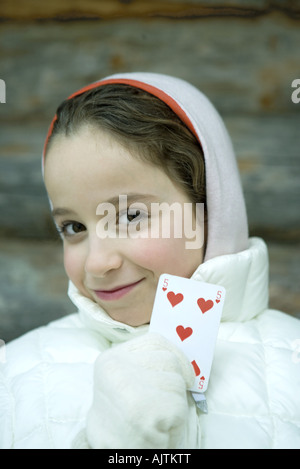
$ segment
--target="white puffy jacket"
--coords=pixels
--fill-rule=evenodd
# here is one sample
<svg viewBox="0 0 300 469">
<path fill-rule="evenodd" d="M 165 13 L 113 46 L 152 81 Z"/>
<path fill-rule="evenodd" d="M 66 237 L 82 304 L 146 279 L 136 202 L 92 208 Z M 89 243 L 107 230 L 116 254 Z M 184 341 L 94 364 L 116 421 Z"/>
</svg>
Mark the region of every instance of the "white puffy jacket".
<svg viewBox="0 0 300 469">
<path fill-rule="evenodd" d="M 147 379 L 147 372 L 153 386 L 142 394 L 138 387 L 134 399 L 137 405 L 123 406 L 131 397 L 132 388 L 125 386 L 121 376 L 117 371 L 114 389 L 103 388 L 99 394 L 105 401 L 92 404 L 93 398 L 99 391 L 101 376 L 96 378 L 96 389 L 94 390 L 94 371 L 96 359 L 105 351 L 115 367 L 118 357 L 132 352 L 131 348 L 140 348 L 139 359 L 143 363 L 143 349 L 148 326 L 134 328 L 114 321 L 94 303 L 80 295 L 71 283 L 69 293 L 79 312 L 28 333 L 7 345 L 5 363 L 0 364 L 0 448 L 70 448 L 83 446 L 109 448 L 183 448 L 300 448 L 300 321 L 278 311 L 268 310 L 268 263 L 266 246 L 261 239 L 252 238 L 248 249 L 239 253 L 216 257 L 199 266 L 193 277 L 198 280 L 223 285 L 227 292 L 207 394 L 208 414 L 200 413 L 187 392 L 186 412 L 180 412 L 183 396 L 179 393 L 169 393 L 168 423 L 164 421 L 159 407 L 154 405 L 156 401 L 165 406 L 165 401 L 158 377 L 156 389 L 155 374 L 157 365 L 160 372 L 164 372 L 164 363 L 153 362 L 152 370 L 146 365 L 141 380 Z M 174 367 L 174 375 L 188 382 L 189 366 L 179 354 Z M 128 376 L 134 373 L 134 364 L 122 360 L 122 373 Z M 119 427 L 113 402 L 121 409 L 125 427 Z M 130 443 L 123 431 L 126 427 L 130 432 Z M 166 346 L 164 358 L 169 360 Z M 176 356 L 176 352 L 171 349 L 169 355 Z M 119 403 L 113 400 L 119 397 Z"/>
</svg>

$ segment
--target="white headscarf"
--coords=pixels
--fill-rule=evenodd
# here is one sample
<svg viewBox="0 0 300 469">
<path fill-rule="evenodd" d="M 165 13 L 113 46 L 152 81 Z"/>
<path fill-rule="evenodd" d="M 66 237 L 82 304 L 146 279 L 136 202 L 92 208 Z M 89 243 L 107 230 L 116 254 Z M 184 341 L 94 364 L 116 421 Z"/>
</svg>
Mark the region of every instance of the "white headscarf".
<svg viewBox="0 0 300 469">
<path fill-rule="evenodd" d="M 208 98 L 196 88 L 187 82 L 177 78 L 165 75 L 152 73 L 129 73 L 112 75 L 85 87 L 72 94 L 69 98 L 95 87 L 111 83 L 124 83 L 142 89 L 156 96 L 166 103 L 181 119 L 196 136 L 200 142 L 204 155 L 206 171 L 206 188 L 208 223 L 206 251 L 204 261 L 221 255 L 237 253 L 248 248 L 248 225 L 245 204 L 238 170 L 234 152 L 231 141 L 222 119 Z M 54 119 L 49 129 L 44 149 L 43 160 L 47 143 L 53 128 Z"/>
</svg>

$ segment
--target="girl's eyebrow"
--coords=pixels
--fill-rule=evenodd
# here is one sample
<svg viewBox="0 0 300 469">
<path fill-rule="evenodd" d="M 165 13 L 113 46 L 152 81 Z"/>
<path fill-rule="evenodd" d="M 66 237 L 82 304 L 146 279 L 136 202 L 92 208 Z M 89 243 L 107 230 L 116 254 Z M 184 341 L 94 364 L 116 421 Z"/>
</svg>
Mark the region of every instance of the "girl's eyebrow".
<svg viewBox="0 0 300 469">
<path fill-rule="evenodd" d="M 116 207 L 118 206 L 120 201 L 120 197 L 126 197 L 126 200 L 128 204 L 136 202 L 149 202 L 154 200 L 158 200 L 156 196 L 152 194 L 130 193 L 128 194 L 121 194 L 117 196 L 114 196 L 105 201 L 105 203 L 110 203 L 114 205 Z M 76 212 L 74 210 L 66 208 L 60 207 L 62 208 L 56 208 L 51 211 L 53 218 L 60 216 L 75 216 Z"/>
<path fill-rule="evenodd" d="M 128 194 L 121 194 L 117 196 L 112 197 L 105 201 L 105 203 L 110 203 L 117 207 L 118 206 L 120 201 L 120 197 L 126 197 L 126 200 L 128 204 L 136 202 L 149 202 L 157 199 L 157 196 L 156 196 L 152 194 L 130 193 Z M 121 200 L 124 201 L 124 200 L 125 199 Z"/>
<path fill-rule="evenodd" d="M 51 213 L 52 213 L 53 218 L 57 217 L 58 216 L 70 216 L 75 215 L 75 212 L 72 210 L 65 208 L 55 208 L 57 209 L 53 209 Z"/>
</svg>

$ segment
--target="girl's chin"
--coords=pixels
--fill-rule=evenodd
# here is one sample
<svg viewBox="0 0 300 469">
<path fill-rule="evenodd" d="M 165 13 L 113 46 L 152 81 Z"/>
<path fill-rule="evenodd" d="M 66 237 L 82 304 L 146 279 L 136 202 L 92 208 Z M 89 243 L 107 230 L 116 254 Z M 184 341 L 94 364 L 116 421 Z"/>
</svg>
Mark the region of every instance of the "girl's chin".
<svg viewBox="0 0 300 469">
<path fill-rule="evenodd" d="M 146 312 L 144 316 L 141 316 L 141 310 L 137 311 L 135 315 L 131 308 L 127 315 L 127 313 L 126 309 L 121 310 L 123 311 L 118 312 L 114 311 L 110 311 L 109 309 L 105 309 L 103 306 L 99 305 L 110 317 L 113 320 L 131 327 L 137 327 L 149 324 L 150 320 L 151 314 L 146 314 Z"/>
</svg>

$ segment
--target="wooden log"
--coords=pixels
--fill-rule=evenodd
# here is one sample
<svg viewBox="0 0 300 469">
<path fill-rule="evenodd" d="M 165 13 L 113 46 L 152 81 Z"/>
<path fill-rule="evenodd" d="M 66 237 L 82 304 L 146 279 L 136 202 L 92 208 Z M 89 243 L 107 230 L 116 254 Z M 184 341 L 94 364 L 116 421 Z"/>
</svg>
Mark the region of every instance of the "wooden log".
<svg viewBox="0 0 300 469">
<path fill-rule="evenodd" d="M 153 21 L 131 20 L 93 22 L 33 24 L 29 27 L 25 24 L 0 24 L 1 43 L 0 58 L 0 78 L 6 82 L 6 104 L 0 104 L 0 120 L 50 120 L 61 100 L 80 87 L 112 73 L 138 71 L 149 71 L 174 75 L 187 80 L 206 93 L 221 113 L 261 113 L 298 112 L 297 106 L 292 101 L 292 81 L 299 77 L 299 55 L 300 33 L 299 22 L 284 19 L 276 14 L 254 20 L 231 18 L 225 20 L 218 18 L 195 21 L 182 20 L 178 22 L 162 19 Z"/>
<path fill-rule="evenodd" d="M 212 16 L 227 17 L 253 17 L 258 15 L 267 14 L 275 10 L 279 10 L 287 15 L 295 18 L 299 17 L 300 7 L 299 1 L 289 2 L 261 0 L 233 0 L 229 2 L 225 0 L 138 0 L 87 0 L 83 2 L 79 0 L 71 0 L 44 2 L 37 0 L 16 0 L 12 2 L 8 0 L 1 0 L 1 16 L 2 20 L 24 21 L 58 19 L 58 20 L 101 19 L 155 17 L 184 18 L 200 18 Z"/>
</svg>

